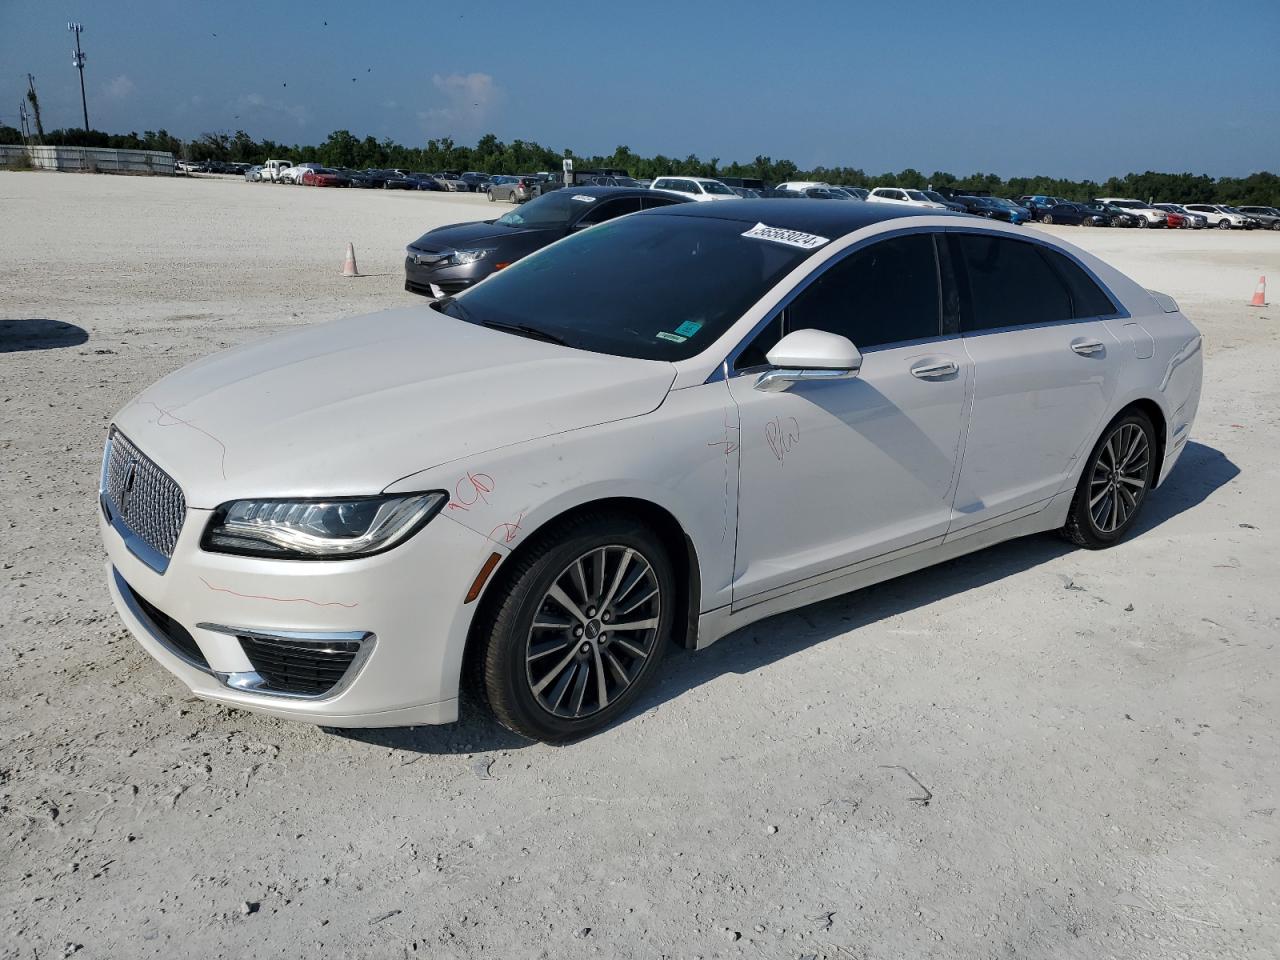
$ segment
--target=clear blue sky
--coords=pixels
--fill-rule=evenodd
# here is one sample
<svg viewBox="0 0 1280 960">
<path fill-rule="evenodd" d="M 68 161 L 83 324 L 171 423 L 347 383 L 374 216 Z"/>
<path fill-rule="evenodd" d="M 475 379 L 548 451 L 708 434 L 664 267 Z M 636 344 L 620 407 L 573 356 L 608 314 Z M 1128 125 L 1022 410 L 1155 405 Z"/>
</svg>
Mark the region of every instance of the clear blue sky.
<svg viewBox="0 0 1280 960">
<path fill-rule="evenodd" d="M 91 125 L 114 132 L 164 128 L 181 137 L 238 128 L 287 143 L 316 143 L 338 127 L 416 145 L 442 135 L 469 144 L 486 131 L 591 155 L 625 144 L 638 152 L 748 160 L 761 153 L 801 165 L 848 164 L 874 172 L 905 169 L 1095 177 L 1149 169 L 1235 175 L 1280 166 L 1280 0 L 919 0 L 911 5 L 817 2 L 711 4 L 662 0 L 647 2 L 346 2 L 245 0 L 0 0 L 0 122 L 14 125 L 27 71 L 35 74 L 47 128 L 80 125 L 79 89 L 65 21 L 82 20 Z"/>
</svg>

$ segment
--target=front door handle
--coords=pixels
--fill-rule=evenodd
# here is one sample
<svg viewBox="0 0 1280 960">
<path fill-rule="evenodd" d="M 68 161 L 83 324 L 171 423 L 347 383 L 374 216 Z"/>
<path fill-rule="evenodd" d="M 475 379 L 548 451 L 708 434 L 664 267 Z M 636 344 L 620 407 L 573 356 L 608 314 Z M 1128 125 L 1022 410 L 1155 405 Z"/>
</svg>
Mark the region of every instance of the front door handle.
<svg viewBox="0 0 1280 960">
<path fill-rule="evenodd" d="M 1075 341 L 1071 343 L 1071 349 L 1076 353 L 1080 355 L 1092 355 L 1103 351 L 1105 347 L 1101 341 L 1095 339 L 1093 340 L 1085 340 Z"/>
<path fill-rule="evenodd" d="M 954 361 L 927 362 L 910 368 L 911 374 L 920 379 L 936 379 L 952 375 L 958 372 L 958 366 Z"/>
</svg>

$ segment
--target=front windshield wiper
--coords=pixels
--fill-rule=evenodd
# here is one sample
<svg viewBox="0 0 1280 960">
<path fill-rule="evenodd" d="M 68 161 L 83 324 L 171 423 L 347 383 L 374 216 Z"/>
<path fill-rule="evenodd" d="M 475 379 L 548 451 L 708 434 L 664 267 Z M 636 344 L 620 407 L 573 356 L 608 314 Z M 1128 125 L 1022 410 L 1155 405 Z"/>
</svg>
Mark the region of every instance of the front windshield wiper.
<svg viewBox="0 0 1280 960">
<path fill-rule="evenodd" d="M 568 342 L 556 335 L 527 324 L 517 323 L 509 323 L 491 320 L 479 321 L 480 325 L 493 329 L 512 333 L 530 338 L 563 346 L 569 346 Z"/>
<path fill-rule="evenodd" d="M 448 308 L 452 308 L 457 318 L 489 328 L 563 346 L 571 346 L 568 342 L 555 334 L 540 329 L 528 324 L 506 322 L 491 320 L 475 320 L 459 301 L 457 297 L 450 296 L 433 301 L 429 306 L 449 316 Z"/>
</svg>

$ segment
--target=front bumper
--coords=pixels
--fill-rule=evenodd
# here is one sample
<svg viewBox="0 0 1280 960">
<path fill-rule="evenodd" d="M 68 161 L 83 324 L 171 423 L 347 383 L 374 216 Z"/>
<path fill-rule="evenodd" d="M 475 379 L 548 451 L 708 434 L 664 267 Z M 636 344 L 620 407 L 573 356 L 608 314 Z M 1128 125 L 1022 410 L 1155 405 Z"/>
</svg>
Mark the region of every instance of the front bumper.
<svg viewBox="0 0 1280 960">
<path fill-rule="evenodd" d="M 455 295 L 472 286 L 493 272 L 493 262 L 488 258 L 456 266 L 440 266 L 427 262 L 420 262 L 417 254 L 408 254 L 405 260 L 405 290 L 434 298 Z M 422 257 L 429 258 L 431 254 L 423 251 Z"/>
<path fill-rule="evenodd" d="M 211 512 L 190 508 L 166 571 L 161 575 L 132 554 L 120 535 L 100 513 L 100 530 L 108 557 L 107 580 L 118 613 L 143 648 L 199 698 L 278 717 L 340 727 L 377 727 L 454 722 L 462 658 L 475 604 L 465 605 L 463 599 L 488 555 L 507 551 L 442 514 L 398 548 L 364 559 L 335 561 L 283 561 L 209 553 L 198 544 Z M 260 644 L 299 636 L 359 646 L 344 675 L 319 695 L 261 689 L 263 662 Z"/>
</svg>

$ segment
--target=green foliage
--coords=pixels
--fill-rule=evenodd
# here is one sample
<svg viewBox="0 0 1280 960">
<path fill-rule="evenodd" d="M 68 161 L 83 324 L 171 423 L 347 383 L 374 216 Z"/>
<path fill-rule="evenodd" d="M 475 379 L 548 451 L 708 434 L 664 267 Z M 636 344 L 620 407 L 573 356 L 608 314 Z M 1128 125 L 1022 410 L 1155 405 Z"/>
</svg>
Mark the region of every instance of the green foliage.
<svg viewBox="0 0 1280 960">
<path fill-rule="evenodd" d="M 491 133 L 481 137 L 473 147 L 459 145 L 450 137 L 430 138 L 423 147 L 411 147 L 369 136 L 359 139 L 348 130 L 334 130 L 320 146 L 287 145 L 268 140 L 256 141 L 246 132 L 209 132 L 186 144 L 163 130 L 115 135 L 98 131 L 56 130 L 44 137 L 47 144 L 169 151 L 186 159 L 260 163 L 270 158 L 298 162 L 316 160 L 328 166 L 354 168 L 395 168 L 429 172 L 448 170 L 511 174 L 561 170 L 563 157 L 572 156 L 578 169 L 617 168 L 643 179 L 666 175 L 757 178 L 770 184 L 799 179 L 858 186 L 945 187 L 960 190 L 979 190 L 1006 197 L 1040 194 L 1085 200 L 1098 196 L 1127 196 L 1149 201 L 1198 202 L 1280 206 L 1280 175 L 1263 171 L 1239 178 L 1148 171 L 1110 178 L 1104 184 L 1043 176 L 1003 178 L 996 174 L 979 172 L 961 177 L 939 170 L 927 175 L 913 168 L 875 175 L 855 167 L 821 167 L 801 171 L 794 162 L 759 155 L 749 162 L 724 163 L 718 158 L 642 156 L 619 144 L 610 155 L 582 156 L 569 149 L 554 149 L 518 138 L 506 144 Z M 0 126 L 0 143 L 20 143 L 19 130 Z"/>
</svg>

